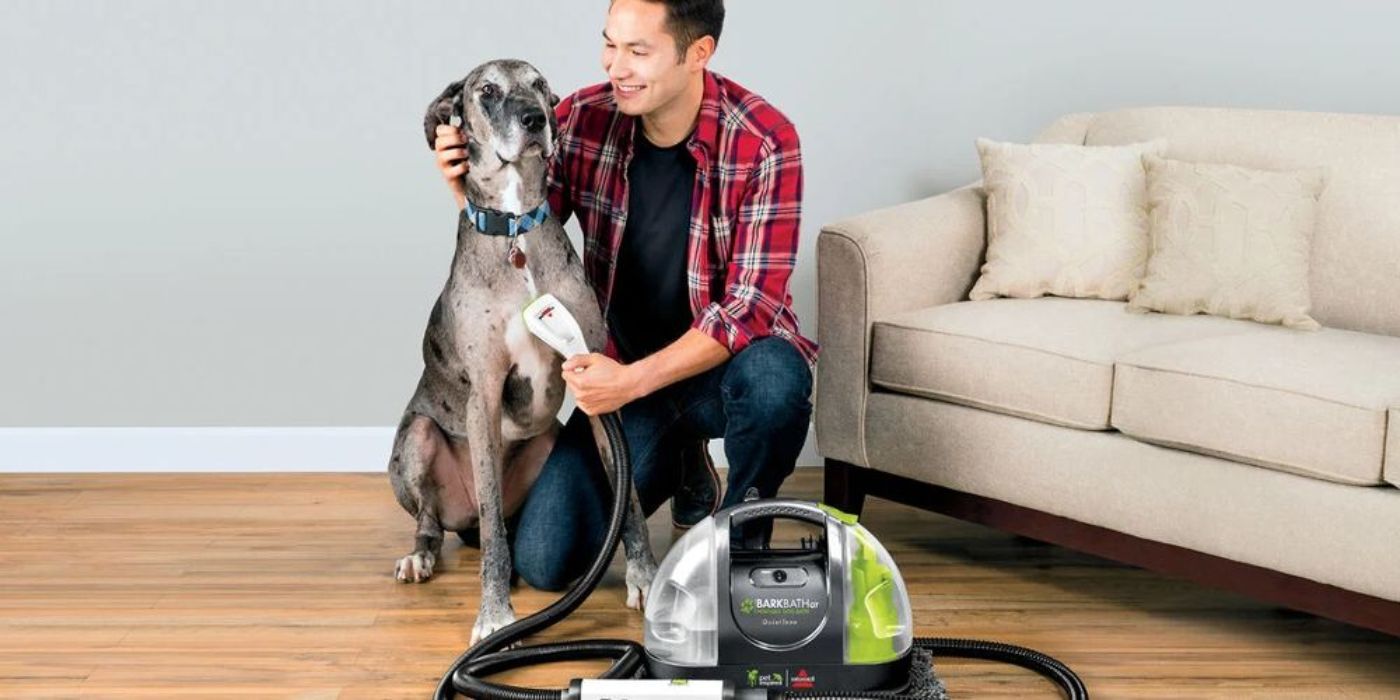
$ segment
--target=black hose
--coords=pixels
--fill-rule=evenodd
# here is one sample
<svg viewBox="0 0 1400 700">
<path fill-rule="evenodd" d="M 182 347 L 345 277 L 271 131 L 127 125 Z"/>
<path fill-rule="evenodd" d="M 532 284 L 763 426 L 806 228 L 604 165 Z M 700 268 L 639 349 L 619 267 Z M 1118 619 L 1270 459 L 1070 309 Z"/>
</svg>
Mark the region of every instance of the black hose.
<svg viewBox="0 0 1400 700">
<path fill-rule="evenodd" d="M 983 659 L 1002 662 L 1020 666 L 1045 676 L 1057 684 L 1066 694 L 1070 700 L 1088 700 L 1088 692 L 1081 679 L 1067 666 L 1053 657 L 1025 647 L 996 642 L 966 639 L 921 637 L 914 640 L 915 645 L 928 651 L 935 656 Z"/>
<path fill-rule="evenodd" d="M 615 661 L 600 678 L 634 678 L 644 663 L 644 647 L 631 640 L 591 640 L 510 647 L 514 642 L 550 627 L 574 611 L 591 594 L 611 562 L 619 542 L 631 484 L 631 463 L 618 414 L 610 413 L 599 417 L 614 459 L 614 504 L 601 551 L 583 577 L 560 598 L 543 610 L 501 628 L 458 657 L 440 681 L 434 695 L 435 700 L 453 700 L 458 692 L 473 698 L 492 700 L 562 700 L 568 691 L 525 688 L 486 681 L 482 677 L 519 667 L 558 661 L 607 658 Z M 1072 670 L 1054 658 L 1028 648 L 988 641 L 927 637 L 914 639 L 913 645 L 935 656 L 984 659 L 1014 664 L 1036 672 L 1054 681 L 1070 700 L 1087 700 L 1088 694 L 1084 684 Z M 845 698 L 871 698 L 879 700 L 927 700 L 922 694 L 906 690 L 827 693 L 816 691 L 781 691 L 769 696 L 777 700 L 837 700 Z"/>
</svg>

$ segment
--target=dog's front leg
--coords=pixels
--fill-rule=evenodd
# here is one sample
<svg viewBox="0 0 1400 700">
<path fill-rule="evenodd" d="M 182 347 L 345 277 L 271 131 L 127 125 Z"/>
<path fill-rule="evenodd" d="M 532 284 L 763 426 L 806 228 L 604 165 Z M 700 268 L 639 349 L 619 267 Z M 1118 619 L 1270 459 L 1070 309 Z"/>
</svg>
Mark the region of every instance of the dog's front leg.
<svg viewBox="0 0 1400 700">
<path fill-rule="evenodd" d="M 647 524 L 634 486 L 624 496 L 627 500 L 627 512 L 621 536 L 626 562 L 625 580 L 627 591 L 626 606 L 635 609 L 642 609 L 658 567 L 650 544 Z M 599 417 L 590 417 L 590 422 L 601 459 L 608 474 L 609 483 L 615 483 L 616 460 Z"/>
<path fill-rule="evenodd" d="M 471 635 L 471 645 L 516 620 L 509 598 L 511 559 L 504 521 L 502 488 L 503 442 L 501 431 L 501 391 L 503 377 L 495 378 L 481 377 L 472 381 L 472 394 L 468 402 L 467 427 L 479 514 L 481 553 L 481 595 L 480 610 Z"/>
</svg>

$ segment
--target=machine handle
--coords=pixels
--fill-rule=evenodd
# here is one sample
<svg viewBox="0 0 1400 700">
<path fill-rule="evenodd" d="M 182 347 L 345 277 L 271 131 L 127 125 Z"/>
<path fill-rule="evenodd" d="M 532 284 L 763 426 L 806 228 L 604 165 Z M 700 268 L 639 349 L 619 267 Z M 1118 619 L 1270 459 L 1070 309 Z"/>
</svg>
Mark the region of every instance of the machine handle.
<svg viewBox="0 0 1400 700">
<path fill-rule="evenodd" d="M 750 521 L 777 518 L 790 518 L 805 521 L 820 526 L 824 526 L 829 515 L 812 502 L 792 499 L 764 499 L 741 503 L 732 507 L 729 514 L 731 528 Z"/>
</svg>

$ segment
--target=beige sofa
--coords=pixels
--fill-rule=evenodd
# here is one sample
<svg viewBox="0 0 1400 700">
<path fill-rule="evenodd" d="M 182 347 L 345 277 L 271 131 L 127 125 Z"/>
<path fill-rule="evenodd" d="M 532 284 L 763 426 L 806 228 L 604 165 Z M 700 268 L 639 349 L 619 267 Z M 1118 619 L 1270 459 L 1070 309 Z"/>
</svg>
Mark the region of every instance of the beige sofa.
<svg viewBox="0 0 1400 700">
<path fill-rule="evenodd" d="M 819 361 L 816 412 L 818 448 L 827 460 L 827 500 L 857 511 L 867 493 L 917 505 L 1108 557 L 1244 592 L 1273 602 L 1400 635 L 1400 368 L 1400 117 L 1195 108 L 1144 108 L 1061 117 L 1037 138 L 1042 142 L 1118 144 L 1166 138 L 1169 157 L 1269 169 L 1327 167 L 1310 272 L 1313 315 L 1325 327 L 1315 333 L 1216 317 L 1126 313 L 1122 302 L 1055 298 L 966 301 L 985 255 L 984 195 L 977 185 L 829 224 L 818 240 Z"/>
</svg>

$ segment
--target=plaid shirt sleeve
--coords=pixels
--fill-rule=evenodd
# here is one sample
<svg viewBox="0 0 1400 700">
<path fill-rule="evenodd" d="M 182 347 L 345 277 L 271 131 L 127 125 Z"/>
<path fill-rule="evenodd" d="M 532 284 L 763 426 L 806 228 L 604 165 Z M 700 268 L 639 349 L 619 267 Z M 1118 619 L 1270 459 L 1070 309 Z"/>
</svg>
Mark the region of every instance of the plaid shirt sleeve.
<svg viewBox="0 0 1400 700">
<path fill-rule="evenodd" d="M 707 334 L 736 354 L 753 341 L 772 334 L 776 315 L 787 302 L 790 278 L 796 262 L 803 181 L 799 139 L 792 124 L 784 124 L 776 133 L 774 139 L 759 152 L 757 163 L 749 177 L 736 213 L 733 247 L 726 274 L 726 293 L 720 301 L 708 304 L 694 320 L 691 326 Z"/>
</svg>

